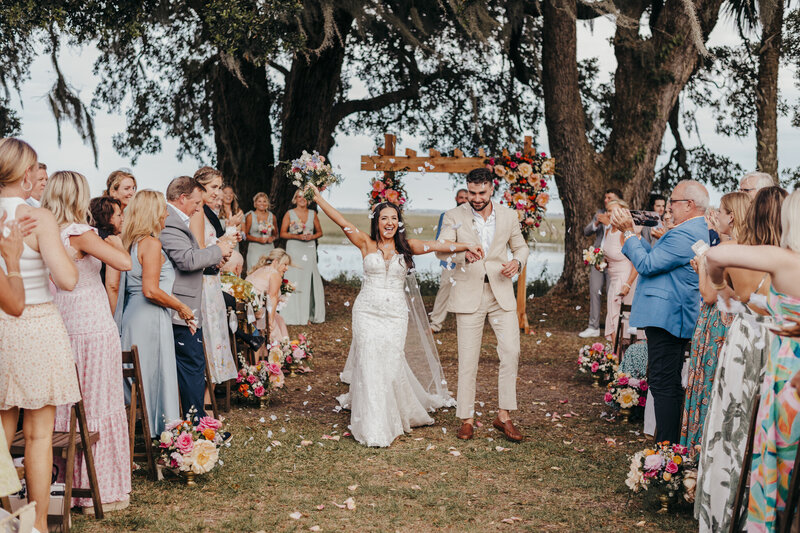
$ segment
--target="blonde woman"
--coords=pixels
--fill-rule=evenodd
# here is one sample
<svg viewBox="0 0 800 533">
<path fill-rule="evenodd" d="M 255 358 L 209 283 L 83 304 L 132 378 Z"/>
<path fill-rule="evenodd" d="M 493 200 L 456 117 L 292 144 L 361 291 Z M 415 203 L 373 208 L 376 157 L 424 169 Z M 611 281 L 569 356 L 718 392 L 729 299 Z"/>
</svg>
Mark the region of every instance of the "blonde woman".
<svg viewBox="0 0 800 533">
<path fill-rule="evenodd" d="M 11 444 L 17 427 L 19 408 L 25 409 L 23 428 L 26 439 L 25 462 L 28 499 L 37 503 L 35 528 L 46 532 L 52 468 L 52 435 L 57 405 L 72 403 L 81 399 L 69 336 L 49 288 L 49 278 L 60 290 L 73 290 L 78 280 L 78 271 L 61 242 L 55 217 L 48 209 L 31 207 L 25 202 L 36 182 L 38 170 L 37 154 L 26 142 L 13 138 L 0 139 L 0 209 L 6 213 L 6 222 L 17 220 L 22 222 L 33 220 L 35 227 L 24 240 L 24 249 L 19 262 L 19 270 L 10 269 L 4 261 L 0 264 L 8 276 L 22 279 L 25 293 L 25 308 L 21 316 L 16 317 L 0 312 L 0 414 L 7 442 Z"/>
<path fill-rule="evenodd" d="M 623 233 L 608 224 L 605 229 L 605 234 L 601 245 L 607 265 L 606 271 L 608 281 L 607 290 L 608 300 L 604 334 L 606 339 L 614 343 L 619 320 L 620 311 L 622 304 L 631 305 L 633 301 L 633 297 L 635 290 L 636 279 L 638 275 L 631 262 L 622 252 L 623 238 Z M 616 206 L 626 209 L 630 208 L 624 200 L 612 200 L 606 204 L 607 209 L 611 210 Z"/>
<path fill-rule="evenodd" d="M 261 258 L 257 264 L 249 271 L 246 279 L 266 298 L 267 314 L 266 320 L 262 318 L 256 325 L 262 330 L 268 323 L 269 326 L 269 341 L 281 340 L 289 335 L 284 319 L 278 314 L 277 309 L 280 297 L 280 288 L 285 275 L 292 263 L 292 258 L 282 249 L 278 248 L 271 251 L 269 255 Z"/>
<path fill-rule="evenodd" d="M 211 377 L 213 383 L 222 383 L 236 378 L 238 371 L 231 351 L 226 307 L 222 293 L 222 289 L 218 266 L 204 268 L 201 307 L 203 319 L 202 334 Z M 205 248 L 213 245 L 223 238 L 236 243 L 238 239 L 238 232 L 231 236 L 226 236 L 226 232 L 212 208 L 222 198 L 222 174 L 212 167 L 202 167 L 194 174 L 194 179 L 206 189 L 202 193 L 204 208 L 190 217 L 190 228 L 200 247 Z"/>
<path fill-rule="evenodd" d="M 130 271 L 124 274 L 124 289 L 121 293 L 116 315 L 120 324 L 122 349 L 129 350 L 132 345 L 137 345 L 140 353 L 141 369 L 152 438 L 164 431 L 165 422 L 180 418 L 178 382 L 171 314 L 172 309 L 188 324 L 195 318 L 190 308 L 171 294 L 175 275 L 172 264 L 162 250 L 159 234 L 164 227 L 167 215 L 166 201 L 162 193 L 150 190 L 142 190 L 135 195 L 126 212 L 122 233 L 123 245 L 131 254 L 132 266 Z"/>
<path fill-rule="evenodd" d="M 78 282 L 73 291 L 57 290 L 55 300 L 69 334 L 81 386 L 89 431 L 99 431 L 100 439 L 93 445 L 96 473 L 104 511 L 127 508 L 131 489 L 130 455 L 122 373 L 121 348 L 119 334 L 108 304 L 108 298 L 99 273 L 103 263 L 120 272 L 131 270 L 131 259 L 118 236 L 111 235 L 105 242 L 98 234 L 97 230 L 87 224 L 90 199 L 89 186 L 85 177 L 77 172 L 61 171 L 53 174 L 47 183 L 42 200 L 42 206 L 52 211 L 61 230 L 61 239 L 65 248 L 71 251 L 79 273 Z M 89 488 L 89 479 L 83 464 L 83 457 L 80 453 L 75 460 L 74 487 Z M 57 407 L 55 426 L 57 431 L 69 431 L 70 411 L 68 404 Z M 77 498 L 74 503 L 88 513 L 93 510 L 91 498 Z"/>
<path fill-rule="evenodd" d="M 274 214 L 269 211 L 270 201 L 266 193 L 260 192 L 253 197 L 254 210 L 248 213 L 245 218 L 244 229 L 246 239 L 249 243 L 247 254 L 247 270 L 249 271 L 262 257 L 266 257 L 274 248 L 274 241 L 278 236 Z"/>
<path fill-rule="evenodd" d="M 325 311 L 324 290 L 317 263 L 316 240 L 322 237 L 323 233 L 316 212 L 308 208 L 308 202 L 302 192 L 297 190 L 291 202 L 296 206 L 284 215 L 281 226 L 280 237 L 286 240 L 286 250 L 295 260 L 297 267 L 289 271 L 286 276 L 297 287 L 297 292 L 287 303 L 285 308 L 281 313 L 288 325 L 305 325 L 311 322 L 320 323 L 325 322 Z"/>
<path fill-rule="evenodd" d="M 107 180 L 107 187 L 103 194 L 121 201 L 123 212 L 135 194 L 137 189 L 137 185 L 135 177 L 129 172 L 122 170 L 116 170 L 111 173 Z"/>
</svg>

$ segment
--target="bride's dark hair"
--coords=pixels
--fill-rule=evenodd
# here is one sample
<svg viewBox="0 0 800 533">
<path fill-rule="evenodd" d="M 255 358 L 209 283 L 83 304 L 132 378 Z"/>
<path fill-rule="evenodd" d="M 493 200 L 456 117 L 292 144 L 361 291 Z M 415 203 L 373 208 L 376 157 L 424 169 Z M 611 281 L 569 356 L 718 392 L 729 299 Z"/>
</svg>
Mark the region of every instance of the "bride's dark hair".
<svg viewBox="0 0 800 533">
<path fill-rule="evenodd" d="M 379 220 L 381 211 L 388 208 L 394 209 L 397 214 L 398 220 L 398 227 L 394 237 L 395 246 L 397 252 L 403 255 L 406 265 L 408 269 L 414 269 L 413 253 L 406 237 L 402 214 L 399 208 L 394 204 L 387 202 L 383 202 L 375 206 L 371 222 L 371 231 L 370 236 L 373 241 L 380 242 L 379 225 Z"/>
</svg>

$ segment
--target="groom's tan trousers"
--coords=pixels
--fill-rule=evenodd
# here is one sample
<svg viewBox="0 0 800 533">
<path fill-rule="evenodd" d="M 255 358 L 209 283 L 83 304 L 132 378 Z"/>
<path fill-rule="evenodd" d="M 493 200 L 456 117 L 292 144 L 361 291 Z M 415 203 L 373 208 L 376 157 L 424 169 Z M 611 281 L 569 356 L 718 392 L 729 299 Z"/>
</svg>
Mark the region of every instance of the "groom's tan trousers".
<svg viewBox="0 0 800 533">
<path fill-rule="evenodd" d="M 519 326 L 515 310 L 506 311 L 499 306 L 488 283 L 484 283 L 480 305 L 475 313 L 456 313 L 458 342 L 458 383 L 456 416 L 461 419 L 473 418 L 476 388 L 476 381 L 484 326 L 487 316 L 497 338 L 497 353 L 500 361 L 498 379 L 498 408 L 506 410 L 517 410 L 516 385 L 520 344 Z"/>
</svg>

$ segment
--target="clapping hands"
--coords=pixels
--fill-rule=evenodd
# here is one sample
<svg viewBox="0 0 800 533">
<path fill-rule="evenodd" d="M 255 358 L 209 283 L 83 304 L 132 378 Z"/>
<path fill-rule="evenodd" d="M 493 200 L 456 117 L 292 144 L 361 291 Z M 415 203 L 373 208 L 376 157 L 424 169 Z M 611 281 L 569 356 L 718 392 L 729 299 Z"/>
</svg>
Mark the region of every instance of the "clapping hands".
<svg viewBox="0 0 800 533">
<path fill-rule="evenodd" d="M 610 221 L 612 226 L 621 232 L 634 230 L 634 223 L 630 211 L 620 207 L 614 206 L 611 211 Z"/>
</svg>

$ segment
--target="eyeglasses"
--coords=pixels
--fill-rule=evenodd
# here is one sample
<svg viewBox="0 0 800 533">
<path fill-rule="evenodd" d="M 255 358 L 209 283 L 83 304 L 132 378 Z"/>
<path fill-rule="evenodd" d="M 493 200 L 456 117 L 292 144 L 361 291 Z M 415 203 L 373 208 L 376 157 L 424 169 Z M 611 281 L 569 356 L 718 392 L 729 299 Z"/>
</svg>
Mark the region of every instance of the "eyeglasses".
<svg viewBox="0 0 800 533">
<path fill-rule="evenodd" d="M 740 187 L 739 192 L 742 192 L 749 193 L 749 192 L 757 190 L 758 189 L 752 188 L 746 188 Z"/>
<path fill-rule="evenodd" d="M 688 199 L 671 199 L 667 202 L 670 203 L 670 204 L 680 202 L 689 202 L 694 200 Z"/>
</svg>

